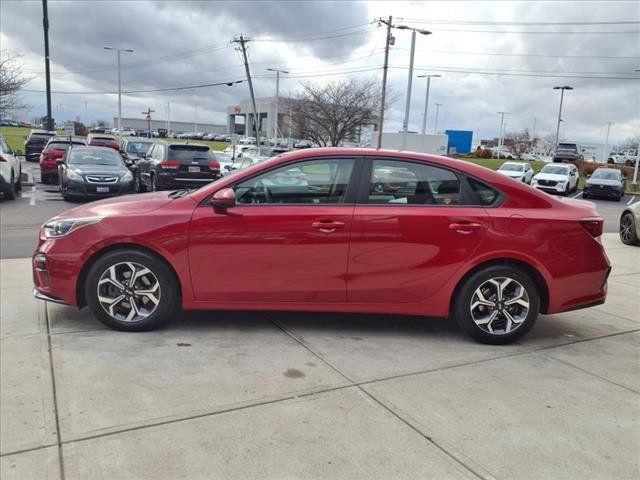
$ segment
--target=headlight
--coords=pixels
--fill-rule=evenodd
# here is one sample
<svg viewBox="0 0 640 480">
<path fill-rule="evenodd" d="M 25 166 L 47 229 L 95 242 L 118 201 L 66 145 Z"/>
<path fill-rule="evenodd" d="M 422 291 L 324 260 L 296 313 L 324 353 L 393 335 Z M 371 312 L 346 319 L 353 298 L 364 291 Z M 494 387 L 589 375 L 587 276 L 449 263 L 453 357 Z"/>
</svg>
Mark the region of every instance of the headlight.
<svg viewBox="0 0 640 480">
<path fill-rule="evenodd" d="M 120 178 L 120 180 L 124 182 L 131 181 L 133 180 L 133 176 L 131 172 L 132 171 L 127 171 L 127 172 L 123 174 Z"/>
<path fill-rule="evenodd" d="M 67 175 L 69 179 L 78 180 L 83 180 L 82 176 L 77 172 L 74 170 L 69 168 L 68 170 L 67 168 Z"/>
<path fill-rule="evenodd" d="M 49 239 L 54 238 L 59 238 L 68 235 L 74 231 L 86 226 L 100 222 L 105 217 L 99 216 L 94 217 L 86 217 L 63 219 L 51 221 L 44 224 L 42 228 L 45 238 Z"/>
</svg>

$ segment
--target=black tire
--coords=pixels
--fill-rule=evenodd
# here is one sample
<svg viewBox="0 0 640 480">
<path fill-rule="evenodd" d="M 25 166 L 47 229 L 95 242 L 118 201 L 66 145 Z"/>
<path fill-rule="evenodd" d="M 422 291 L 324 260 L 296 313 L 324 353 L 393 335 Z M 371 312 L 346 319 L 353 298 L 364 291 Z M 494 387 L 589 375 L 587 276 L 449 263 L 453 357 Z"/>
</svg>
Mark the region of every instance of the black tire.
<svg viewBox="0 0 640 480">
<path fill-rule="evenodd" d="M 567 184 L 564 191 L 562 192 L 561 193 L 562 196 L 566 196 L 568 195 L 570 191 L 570 186 L 568 182 Z"/>
<path fill-rule="evenodd" d="M 4 194 L 4 198 L 8 200 L 15 200 L 16 196 L 16 185 L 13 172 L 12 171 L 11 175 L 7 190 L 5 190 Z"/>
<path fill-rule="evenodd" d="M 463 331 L 479 342 L 496 345 L 508 344 L 522 337 L 532 328 L 536 321 L 539 313 L 540 300 L 537 286 L 528 274 L 517 268 L 508 266 L 491 266 L 477 271 L 467 278 L 459 288 L 453 301 L 452 312 L 454 318 Z M 475 322 L 471 307 L 476 291 L 485 286 L 492 279 L 508 279 L 512 281 L 505 283 L 505 295 L 519 284 L 524 290 L 528 304 L 528 310 L 524 311 L 524 307 L 517 305 L 504 306 L 504 302 L 497 308 L 480 306 L 475 309 L 485 309 L 488 315 L 492 315 L 497 309 L 496 318 L 487 324 L 486 329 Z M 511 323 L 517 327 L 508 330 L 508 320 L 503 312 L 524 316 L 516 323 Z M 485 298 L 490 301 L 500 303 L 496 300 Z M 477 313 L 484 313 L 479 310 L 473 310 Z M 494 326 L 496 332 L 490 333 Z"/>
<path fill-rule="evenodd" d="M 87 275 L 85 286 L 85 299 L 93 315 L 104 324 L 114 329 L 124 331 L 144 331 L 154 329 L 171 319 L 180 303 L 180 294 L 178 282 L 169 266 L 161 259 L 149 253 L 131 248 L 127 248 L 109 252 L 100 257 L 91 267 Z M 147 268 L 151 272 L 136 282 L 137 287 L 132 290 L 134 292 L 144 286 L 141 282 L 146 279 L 150 285 L 154 285 L 154 281 L 158 283 L 159 292 L 156 298 L 159 302 L 154 306 L 148 297 L 139 295 L 131 297 L 140 306 L 150 305 L 151 309 L 146 312 L 146 317 L 135 320 L 136 312 L 134 318 L 130 321 L 120 318 L 125 315 L 120 311 L 125 310 L 129 304 L 126 298 L 116 303 L 112 309 L 114 315 L 110 314 L 98 299 L 98 282 L 103 275 L 108 275 L 109 270 L 112 266 L 116 266 L 115 274 L 122 272 L 126 275 L 127 268 L 124 263 L 128 263 Z M 119 296 L 123 293 L 116 287 L 109 282 L 100 286 L 102 295 L 115 295 Z M 142 312 L 141 306 L 138 311 Z M 108 296 L 101 298 L 112 298 Z"/>
<path fill-rule="evenodd" d="M 18 174 L 18 178 L 15 184 L 15 188 L 17 192 L 23 191 L 22 190 L 21 167 L 20 168 Z"/>
<path fill-rule="evenodd" d="M 157 184 L 155 175 L 151 174 L 151 186 L 150 190 L 153 192 L 155 192 L 159 191 Z"/>
<path fill-rule="evenodd" d="M 627 212 L 622 215 L 620 221 L 619 228 L 619 232 L 620 238 L 623 243 L 627 245 L 639 245 L 640 241 L 636 233 L 635 222 L 634 216 L 631 212 Z M 626 227 L 628 230 L 624 231 Z"/>
<path fill-rule="evenodd" d="M 624 194 L 623 194 L 619 196 L 615 199 L 618 202 L 620 202 L 624 196 Z"/>
<path fill-rule="evenodd" d="M 587 193 L 583 193 L 583 199 L 587 199 L 590 198 L 589 194 Z"/>
</svg>

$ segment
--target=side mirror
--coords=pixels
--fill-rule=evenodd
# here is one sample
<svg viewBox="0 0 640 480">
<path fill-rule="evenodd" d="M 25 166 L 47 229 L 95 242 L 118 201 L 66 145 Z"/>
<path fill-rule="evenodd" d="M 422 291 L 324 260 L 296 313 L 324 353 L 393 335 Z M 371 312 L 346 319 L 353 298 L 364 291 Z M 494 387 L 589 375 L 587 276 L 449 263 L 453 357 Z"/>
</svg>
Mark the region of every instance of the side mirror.
<svg viewBox="0 0 640 480">
<path fill-rule="evenodd" d="M 63 165 L 65 163 L 64 159 L 60 159 L 60 158 L 56 160 L 56 164 L 59 165 Z"/>
<path fill-rule="evenodd" d="M 236 203 L 236 199 L 234 190 L 230 188 L 225 188 L 216 192 L 213 196 L 211 200 L 211 205 L 216 208 L 226 209 L 234 207 Z"/>
<path fill-rule="evenodd" d="M 138 169 L 137 165 L 134 164 L 136 163 L 132 163 L 127 165 L 128 169 L 133 172 L 136 172 Z"/>
<path fill-rule="evenodd" d="M 586 177 L 586 178 L 590 178 L 591 176 L 591 174 L 587 174 Z"/>
</svg>

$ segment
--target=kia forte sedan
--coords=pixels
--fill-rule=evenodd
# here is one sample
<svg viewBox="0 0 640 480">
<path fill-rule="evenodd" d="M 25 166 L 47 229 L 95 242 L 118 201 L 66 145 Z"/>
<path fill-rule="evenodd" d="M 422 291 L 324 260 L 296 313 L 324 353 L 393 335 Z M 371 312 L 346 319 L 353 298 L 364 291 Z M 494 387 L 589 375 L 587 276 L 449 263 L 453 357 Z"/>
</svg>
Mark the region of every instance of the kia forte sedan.
<svg viewBox="0 0 640 480">
<path fill-rule="evenodd" d="M 591 202 L 555 198 L 480 166 L 442 157 L 406 152 L 344 148 L 303 150 L 287 153 L 224 177 L 197 190 L 180 190 L 114 198 L 80 206 L 51 219 L 42 228 L 33 263 L 36 298 L 80 307 L 88 306 L 95 317 L 114 329 L 133 331 L 152 329 L 175 317 L 179 309 L 293 310 L 304 311 L 392 313 L 451 318 L 467 333 L 480 342 L 502 344 L 514 341 L 531 329 L 540 313 L 557 313 L 604 303 L 610 266 L 600 241 L 603 223 Z M 293 168 L 305 182 L 275 182 L 268 179 L 288 176 Z M 400 189 L 376 184 L 409 177 L 413 180 Z"/>
</svg>

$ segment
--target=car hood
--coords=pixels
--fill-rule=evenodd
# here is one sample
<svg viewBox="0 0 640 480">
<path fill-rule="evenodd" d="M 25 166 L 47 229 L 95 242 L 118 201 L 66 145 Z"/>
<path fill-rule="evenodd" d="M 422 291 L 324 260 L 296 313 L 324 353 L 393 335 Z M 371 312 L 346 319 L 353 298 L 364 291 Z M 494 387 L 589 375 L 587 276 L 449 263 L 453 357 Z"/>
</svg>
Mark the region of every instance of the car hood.
<svg viewBox="0 0 640 480">
<path fill-rule="evenodd" d="M 547 173 L 539 173 L 533 177 L 537 180 L 542 180 L 563 181 L 567 181 L 569 177 L 568 175 L 553 174 Z"/>
<path fill-rule="evenodd" d="M 96 216 L 131 215 L 138 215 L 152 212 L 161 208 L 174 200 L 168 196 L 170 192 L 155 192 L 151 193 L 126 195 L 88 203 L 71 209 L 54 218 L 62 218 Z"/>
<path fill-rule="evenodd" d="M 589 179 L 586 183 L 587 186 L 599 185 L 614 186 L 621 186 L 621 182 L 619 180 L 599 179 Z"/>
<path fill-rule="evenodd" d="M 125 165 L 120 166 L 100 165 L 69 165 L 69 168 L 82 175 L 89 174 L 120 174 L 125 173 L 126 169 Z"/>
<path fill-rule="evenodd" d="M 525 173 L 520 171 L 497 170 L 497 174 L 498 173 L 508 176 L 512 178 L 518 178 L 524 176 Z"/>
</svg>

